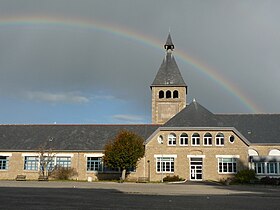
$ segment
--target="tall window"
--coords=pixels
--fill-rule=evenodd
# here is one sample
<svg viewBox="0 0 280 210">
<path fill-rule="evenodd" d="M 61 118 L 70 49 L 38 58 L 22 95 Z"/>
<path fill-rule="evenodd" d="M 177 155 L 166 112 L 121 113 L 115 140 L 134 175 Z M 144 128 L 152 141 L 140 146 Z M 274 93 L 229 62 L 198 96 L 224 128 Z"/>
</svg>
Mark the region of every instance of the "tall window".
<svg viewBox="0 0 280 210">
<path fill-rule="evenodd" d="M 9 159 L 8 158 L 10 157 L 4 156 L 0 156 L 0 170 L 7 170 L 8 169 L 8 165 Z"/>
<path fill-rule="evenodd" d="M 255 163 L 255 170 L 256 174 L 265 174 L 265 163 L 263 162 L 257 162 L 259 163 Z"/>
<path fill-rule="evenodd" d="M 194 133 L 192 136 L 192 144 L 193 146 L 197 146 L 200 145 L 200 135 L 198 133 Z"/>
<path fill-rule="evenodd" d="M 171 173 L 169 172 L 174 172 L 174 158 L 172 157 L 157 157 L 157 172 L 166 172 Z"/>
<path fill-rule="evenodd" d="M 164 98 L 164 91 L 160 90 L 159 93 L 159 98 Z"/>
<path fill-rule="evenodd" d="M 278 174 L 278 163 L 276 162 L 268 162 L 267 165 L 267 174 Z"/>
<path fill-rule="evenodd" d="M 179 94 L 177 90 L 176 90 L 174 91 L 173 92 L 173 98 L 178 98 L 179 96 Z"/>
<path fill-rule="evenodd" d="M 183 146 L 188 145 L 188 135 L 186 133 L 182 133 L 180 136 L 180 145 Z"/>
<path fill-rule="evenodd" d="M 49 156 L 43 156 L 45 157 L 41 157 L 38 159 L 40 162 L 40 169 L 43 170 L 52 171 L 50 170 L 54 169 L 55 163 L 55 157 Z"/>
<path fill-rule="evenodd" d="M 173 133 L 172 133 L 168 135 L 168 144 L 169 146 L 173 146 L 176 145 L 176 135 Z"/>
<path fill-rule="evenodd" d="M 24 162 L 24 170 L 32 170 L 37 171 L 38 169 L 38 157 L 34 156 L 26 156 Z"/>
<path fill-rule="evenodd" d="M 166 91 L 166 98 L 171 98 L 171 91 L 167 90 L 169 91 Z"/>
<path fill-rule="evenodd" d="M 71 157 L 57 157 L 56 160 L 56 165 L 62 167 L 66 168 L 70 168 L 71 166 Z"/>
<path fill-rule="evenodd" d="M 218 133 L 216 136 L 216 145 L 219 146 L 223 146 L 224 144 L 224 135 L 222 133 Z"/>
<path fill-rule="evenodd" d="M 226 174 L 236 173 L 237 171 L 237 163 L 236 158 L 218 158 L 219 168 L 219 173 L 228 173 Z"/>
<path fill-rule="evenodd" d="M 88 157 L 87 160 L 87 171 L 102 171 L 102 158 L 100 157 Z"/>
<path fill-rule="evenodd" d="M 204 136 L 204 145 L 209 146 L 213 145 L 212 144 L 212 135 L 210 133 L 206 133 Z"/>
</svg>

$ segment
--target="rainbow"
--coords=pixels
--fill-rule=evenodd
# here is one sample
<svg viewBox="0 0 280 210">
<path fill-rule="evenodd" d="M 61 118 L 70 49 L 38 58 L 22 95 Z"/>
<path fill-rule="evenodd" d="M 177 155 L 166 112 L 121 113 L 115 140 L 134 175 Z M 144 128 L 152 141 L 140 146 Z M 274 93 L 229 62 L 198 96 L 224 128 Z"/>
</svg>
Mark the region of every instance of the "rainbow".
<svg viewBox="0 0 280 210">
<path fill-rule="evenodd" d="M 162 50 L 162 46 L 163 42 L 159 40 L 139 32 L 136 32 L 122 26 L 105 23 L 87 19 L 75 18 L 74 19 L 63 17 L 36 16 L 25 17 L 5 17 L 0 18 L 0 26 L 13 27 L 18 26 L 22 26 L 39 27 L 43 26 L 60 27 L 58 28 L 64 27 L 82 30 L 92 30 L 104 32 L 126 39 L 132 40 L 141 44 L 148 45 L 154 48 Z M 210 79 L 219 85 L 231 94 L 242 104 L 253 113 L 262 113 L 261 109 L 233 83 L 202 62 L 192 57 L 185 52 L 179 49 L 176 49 L 176 56 L 184 62 L 194 67 L 201 73 L 205 75 Z"/>
</svg>

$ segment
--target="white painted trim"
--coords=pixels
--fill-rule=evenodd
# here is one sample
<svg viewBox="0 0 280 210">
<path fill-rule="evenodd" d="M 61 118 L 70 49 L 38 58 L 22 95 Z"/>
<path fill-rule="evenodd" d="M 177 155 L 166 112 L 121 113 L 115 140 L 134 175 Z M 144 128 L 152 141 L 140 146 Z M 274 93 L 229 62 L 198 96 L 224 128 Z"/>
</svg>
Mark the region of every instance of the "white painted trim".
<svg viewBox="0 0 280 210">
<path fill-rule="evenodd" d="M 10 156 L 8 157 L 12 156 L 12 153 L 8 153 L 2 152 L 1 151 L 0 156 Z"/>
<path fill-rule="evenodd" d="M 195 158 L 193 157 L 201 158 L 205 158 L 205 155 L 187 155 L 188 158 Z"/>
<path fill-rule="evenodd" d="M 170 154 L 164 154 L 160 155 L 156 154 L 155 153 L 154 158 L 162 157 L 166 157 L 177 158 L 177 154 L 172 154 L 174 155 Z"/>
<path fill-rule="evenodd" d="M 102 157 L 105 155 L 102 153 L 94 153 L 92 154 L 84 154 L 84 157 L 87 157 L 85 158 L 90 157 Z"/>
<path fill-rule="evenodd" d="M 216 158 L 240 158 L 240 155 L 216 155 Z"/>
</svg>

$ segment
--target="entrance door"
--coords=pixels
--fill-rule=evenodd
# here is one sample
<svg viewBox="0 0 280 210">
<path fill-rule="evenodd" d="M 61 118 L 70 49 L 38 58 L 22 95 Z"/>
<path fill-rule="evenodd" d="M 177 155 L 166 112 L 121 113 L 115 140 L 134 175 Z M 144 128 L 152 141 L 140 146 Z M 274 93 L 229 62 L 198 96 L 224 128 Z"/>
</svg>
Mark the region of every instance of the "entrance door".
<svg viewBox="0 0 280 210">
<path fill-rule="evenodd" d="M 202 181 L 202 176 L 203 172 L 202 168 L 203 164 L 202 158 L 199 158 L 193 157 L 191 158 L 190 159 L 190 180 L 193 181 Z"/>
</svg>

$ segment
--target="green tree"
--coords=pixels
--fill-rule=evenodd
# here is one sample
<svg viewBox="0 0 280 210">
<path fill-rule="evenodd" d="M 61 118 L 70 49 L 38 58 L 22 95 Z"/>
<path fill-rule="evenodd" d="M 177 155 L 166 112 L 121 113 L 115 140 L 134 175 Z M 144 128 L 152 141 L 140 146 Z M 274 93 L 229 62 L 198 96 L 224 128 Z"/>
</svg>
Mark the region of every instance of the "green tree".
<svg viewBox="0 0 280 210">
<path fill-rule="evenodd" d="M 141 137 L 132 132 L 126 131 L 120 131 L 116 137 L 105 145 L 105 151 L 104 162 L 106 166 L 113 168 L 120 168 L 122 171 L 122 175 L 121 179 L 124 180 L 125 178 L 126 173 L 127 169 L 137 166 L 137 162 L 143 157 L 145 152 L 144 145 L 144 139 Z"/>
</svg>

